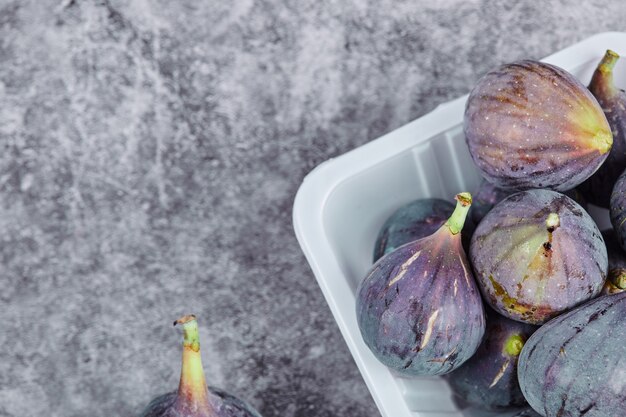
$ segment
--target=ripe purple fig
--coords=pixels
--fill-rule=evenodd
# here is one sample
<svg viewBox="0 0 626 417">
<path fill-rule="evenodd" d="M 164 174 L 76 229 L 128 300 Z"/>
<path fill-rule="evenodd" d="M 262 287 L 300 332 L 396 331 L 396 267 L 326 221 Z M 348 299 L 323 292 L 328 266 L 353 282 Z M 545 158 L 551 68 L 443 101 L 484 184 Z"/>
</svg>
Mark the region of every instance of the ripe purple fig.
<svg viewBox="0 0 626 417">
<path fill-rule="evenodd" d="M 626 254 L 622 249 L 613 230 L 609 229 L 602 232 L 603 237 L 606 245 L 608 257 L 608 268 L 607 279 L 602 291 L 603 294 L 612 294 L 622 292 L 626 290 Z"/>
<path fill-rule="evenodd" d="M 485 328 L 484 311 L 479 291 L 474 281 L 461 241 L 461 230 L 471 203 L 469 192 L 456 195 L 457 203 L 456 209 L 446 223 L 430 236 L 405 244 L 382 258 L 374 265 L 357 290 L 356 311 L 359 327 L 364 341 L 379 361 L 402 374 L 411 375 L 440 375 L 452 371 L 472 356 L 480 344 Z"/>
<path fill-rule="evenodd" d="M 469 95 L 464 115 L 464 132 L 471 156 L 484 178 L 500 188 L 521 190 L 540 188 L 564 191 L 574 188 L 594 173 L 607 157 L 613 142 L 611 130 L 602 109 L 591 93 L 572 75 L 558 67 L 537 61 L 525 60 L 504 65 L 482 77 Z"/>
<path fill-rule="evenodd" d="M 488 409 L 501 409 L 513 407 L 520 407 L 526 404 L 517 379 L 517 365 L 518 357 L 524 344 L 537 327 L 508 319 L 490 309 L 486 309 L 487 322 L 485 335 L 480 346 L 474 355 L 460 367 L 446 376 L 452 391 L 460 398 L 468 403 Z"/>
<path fill-rule="evenodd" d="M 613 138 L 613 146 L 606 160 L 594 174 L 580 186 L 581 190 L 589 202 L 605 208 L 609 208 L 612 189 L 618 178 L 626 166 L 626 93 L 615 86 L 613 80 L 613 69 L 619 58 L 618 54 L 608 49 L 594 73 L 589 88 L 602 108 L 612 130 Z"/>
<path fill-rule="evenodd" d="M 201 360 L 200 347 L 197 322 L 195 316 L 189 315 L 181 318 L 174 322 L 174 325 L 181 324 L 184 332 L 182 367 L 181 376 L 178 390 L 160 396 L 153 399 L 142 413 L 140 417 L 261 417 L 259 413 L 247 403 L 218 389 L 207 387 Z"/>
<path fill-rule="evenodd" d="M 374 252 L 373 259 L 374 263 L 384 255 L 409 242 L 417 240 L 432 234 L 440 228 L 447 220 L 454 210 L 454 205 L 447 201 L 435 198 L 422 199 L 415 200 L 401 207 L 392 214 L 387 220 L 381 229 L 377 237 Z"/>
<path fill-rule="evenodd" d="M 565 195 L 547 190 L 530 190 L 517 193 L 507 198 L 494 207 L 481 222 L 473 235 L 470 247 L 470 257 L 479 286 L 487 303 L 500 313 L 512 319 L 533 324 L 541 324 L 553 317 L 599 294 L 605 281 L 608 263 L 605 244 L 595 223 L 582 207 Z"/>
<path fill-rule="evenodd" d="M 530 406 L 546 417 L 584 416 L 589 417 L 617 417 L 626 415 L 626 373 L 624 366 L 626 355 L 626 327 L 623 322 L 626 312 L 626 291 L 612 295 L 599 297 L 553 319 L 537 330 L 527 341 L 520 356 L 518 366 L 518 378 L 523 393 Z"/>
</svg>

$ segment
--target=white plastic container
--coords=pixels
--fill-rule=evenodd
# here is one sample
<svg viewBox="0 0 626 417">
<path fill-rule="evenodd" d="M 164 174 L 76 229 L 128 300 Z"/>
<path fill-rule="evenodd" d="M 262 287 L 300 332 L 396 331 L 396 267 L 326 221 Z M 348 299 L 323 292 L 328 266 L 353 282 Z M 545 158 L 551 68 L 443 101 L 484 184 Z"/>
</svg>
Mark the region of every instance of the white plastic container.
<svg viewBox="0 0 626 417">
<path fill-rule="evenodd" d="M 461 127 L 466 96 L 439 106 L 432 112 L 386 135 L 341 156 L 322 163 L 305 178 L 296 196 L 293 211 L 293 221 L 297 238 L 356 362 L 382 415 L 386 417 L 508 417 L 514 413 L 491 413 L 470 408 L 462 409 L 454 402 L 446 382 L 438 377 L 406 378 L 395 375 L 375 359 L 362 340 L 355 315 L 355 290 L 371 265 L 375 237 L 386 218 L 400 206 L 416 198 L 437 197 L 449 200 L 459 191 L 475 191 L 481 179 L 467 150 Z M 626 56 L 626 33 L 601 33 L 543 59 L 567 70 L 587 85 L 597 64 L 607 48 Z M 615 70 L 616 83 L 621 87 L 626 86 L 626 62 L 619 60 Z M 602 229 L 608 225 L 606 210 L 596 209 L 592 214 Z"/>
</svg>

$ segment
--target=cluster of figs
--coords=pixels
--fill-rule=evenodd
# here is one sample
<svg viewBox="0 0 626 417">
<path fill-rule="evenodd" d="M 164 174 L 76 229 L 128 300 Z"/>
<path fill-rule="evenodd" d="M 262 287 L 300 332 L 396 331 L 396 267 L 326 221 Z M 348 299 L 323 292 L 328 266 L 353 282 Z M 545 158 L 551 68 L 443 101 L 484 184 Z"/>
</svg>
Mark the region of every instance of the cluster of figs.
<svg viewBox="0 0 626 417">
<path fill-rule="evenodd" d="M 469 95 L 464 114 L 464 132 L 469 151 L 484 180 L 473 196 L 466 192 L 456 195 L 456 205 L 440 199 L 420 199 L 398 209 L 384 224 L 375 243 L 373 265 L 357 289 L 356 317 L 364 341 L 377 359 L 398 374 L 406 376 L 444 375 L 460 404 L 496 410 L 520 407 L 520 416 L 567 417 L 626 417 L 626 94 L 613 84 L 613 69 L 620 56 L 609 49 L 598 64 L 588 88 L 562 68 L 529 59 L 506 64 L 484 75 Z M 601 232 L 587 210 L 589 204 L 609 209 L 613 229 Z"/>
</svg>

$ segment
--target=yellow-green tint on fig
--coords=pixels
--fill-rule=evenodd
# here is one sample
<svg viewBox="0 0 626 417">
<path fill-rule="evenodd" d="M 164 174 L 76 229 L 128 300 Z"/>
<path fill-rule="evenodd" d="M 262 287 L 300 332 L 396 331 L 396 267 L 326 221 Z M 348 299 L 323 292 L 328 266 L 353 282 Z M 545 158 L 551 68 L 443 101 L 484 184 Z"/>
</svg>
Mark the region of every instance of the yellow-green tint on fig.
<svg viewBox="0 0 626 417">
<path fill-rule="evenodd" d="M 472 198 L 470 192 L 463 192 L 456 195 L 457 204 L 455 210 L 451 216 L 445 224 L 453 235 L 460 233 L 462 229 L 468 212 L 472 203 Z"/>
<path fill-rule="evenodd" d="M 601 155 L 610 151 L 613 144 L 613 138 L 611 130 L 607 120 L 602 110 L 595 100 L 587 100 L 587 103 L 582 103 L 578 106 L 570 113 L 569 117 L 572 122 L 570 134 L 572 134 L 577 144 L 581 147 L 580 151 L 583 155 L 589 151 L 598 151 Z"/>
<path fill-rule="evenodd" d="M 577 145 L 576 150 L 583 154 L 588 153 L 588 151 L 597 151 L 602 155 L 610 151 L 613 144 L 613 139 L 612 132 L 606 117 L 602 109 L 596 100 L 590 95 L 589 99 L 583 101 L 577 100 L 568 115 L 569 120 L 572 122 L 568 132 L 574 139 Z M 590 86 L 592 91 L 596 88 L 605 89 L 610 85 L 612 86 L 612 69 L 619 56 L 612 51 L 608 51 L 594 73 Z"/>
<path fill-rule="evenodd" d="M 518 356 L 521 352 L 525 342 L 521 335 L 517 334 L 512 334 L 505 342 L 503 351 L 507 354 L 513 356 Z"/>
</svg>

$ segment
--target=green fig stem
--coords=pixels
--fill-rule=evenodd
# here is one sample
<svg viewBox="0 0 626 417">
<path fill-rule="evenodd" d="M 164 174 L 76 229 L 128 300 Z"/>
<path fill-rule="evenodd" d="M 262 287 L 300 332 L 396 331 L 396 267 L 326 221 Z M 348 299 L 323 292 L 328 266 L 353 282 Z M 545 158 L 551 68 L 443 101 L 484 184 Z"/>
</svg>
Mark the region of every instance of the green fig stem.
<svg viewBox="0 0 626 417">
<path fill-rule="evenodd" d="M 611 50 L 607 50 L 604 56 L 599 64 L 597 69 L 604 73 L 611 73 L 616 63 L 620 57 L 617 53 Z"/>
<path fill-rule="evenodd" d="M 188 315 L 182 317 L 174 322 L 174 326 L 178 325 L 182 325 L 183 329 L 183 353 L 181 375 L 178 392 L 178 398 L 177 402 L 180 407 L 200 410 L 209 410 L 208 393 L 201 357 L 197 320 L 194 315 Z"/>
<path fill-rule="evenodd" d="M 446 225 L 450 231 L 454 235 L 460 233 L 464 225 L 467 214 L 472 203 L 472 197 L 470 193 L 466 192 L 463 192 L 456 195 L 455 198 L 457 200 L 457 204 L 455 209 L 453 213 L 447 221 Z"/>
<path fill-rule="evenodd" d="M 511 356 L 519 356 L 525 343 L 525 341 L 521 335 L 517 334 L 512 334 L 505 342 L 503 351 L 507 354 Z"/>
</svg>

